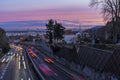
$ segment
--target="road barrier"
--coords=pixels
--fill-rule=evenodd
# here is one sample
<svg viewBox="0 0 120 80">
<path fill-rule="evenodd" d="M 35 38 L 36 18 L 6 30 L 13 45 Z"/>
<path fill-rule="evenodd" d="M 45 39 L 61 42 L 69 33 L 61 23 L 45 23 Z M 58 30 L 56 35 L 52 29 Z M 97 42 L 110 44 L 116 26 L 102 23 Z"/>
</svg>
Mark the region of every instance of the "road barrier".
<svg viewBox="0 0 120 80">
<path fill-rule="evenodd" d="M 25 50 L 27 54 L 28 60 L 29 58 L 30 66 L 32 66 L 32 68 L 37 77 L 38 78 L 40 78 L 37 80 L 45 80 L 41 73 L 40 73 L 38 69 L 31 58 L 30 55 L 29 55 L 27 50 Z"/>
</svg>

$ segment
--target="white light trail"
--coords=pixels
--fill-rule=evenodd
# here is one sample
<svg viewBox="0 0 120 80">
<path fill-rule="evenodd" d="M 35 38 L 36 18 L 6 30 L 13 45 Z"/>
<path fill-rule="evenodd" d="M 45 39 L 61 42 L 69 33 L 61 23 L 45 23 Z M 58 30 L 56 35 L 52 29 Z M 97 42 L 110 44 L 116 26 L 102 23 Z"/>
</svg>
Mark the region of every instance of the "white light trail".
<svg viewBox="0 0 120 80">
<path fill-rule="evenodd" d="M 24 61 L 24 56 L 22 56 L 22 60 Z"/>
<path fill-rule="evenodd" d="M 18 68 L 20 69 L 20 61 L 18 62 L 19 64 Z"/>
<path fill-rule="evenodd" d="M 23 80 L 23 78 L 20 79 Z"/>
<path fill-rule="evenodd" d="M 30 78 L 27 80 L 32 80 Z"/>
<path fill-rule="evenodd" d="M 22 56 L 19 56 L 19 62 L 21 57 Z"/>
<path fill-rule="evenodd" d="M 23 63 L 24 69 L 26 69 L 26 65 L 24 60 Z"/>
<path fill-rule="evenodd" d="M 1 62 L 3 63 L 5 61 L 5 57 Z"/>
</svg>

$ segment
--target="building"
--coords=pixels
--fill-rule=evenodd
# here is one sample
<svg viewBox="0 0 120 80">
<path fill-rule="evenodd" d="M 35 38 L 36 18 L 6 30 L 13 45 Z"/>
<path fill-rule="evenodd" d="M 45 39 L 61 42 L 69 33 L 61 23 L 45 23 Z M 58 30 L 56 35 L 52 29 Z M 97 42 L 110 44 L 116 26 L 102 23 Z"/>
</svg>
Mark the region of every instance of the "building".
<svg viewBox="0 0 120 80">
<path fill-rule="evenodd" d="M 87 33 L 89 36 L 89 38 L 94 39 L 96 39 L 104 43 L 105 42 L 107 41 L 108 42 L 112 42 L 111 38 L 110 27 L 106 26 L 98 26 L 94 27 L 90 29 L 85 30 L 84 33 Z M 108 41 L 108 40 L 109 40 L 110 41 Z"/>
<path fill-rule="evenodd" d="M 72 30 L 66 30 L 65 32 L 64 39 L 65 43 L 70 44 L 75 43 L 76 36 L 75 33 L 74 34 Z"/>
<path fill-rule="evenodd" d="M 43 30 L 44 31 L 7 31 L 6 34 L 8 36 L 29 36 L 27 35 L 35 36 L 47 33 Z"/>
</svg>

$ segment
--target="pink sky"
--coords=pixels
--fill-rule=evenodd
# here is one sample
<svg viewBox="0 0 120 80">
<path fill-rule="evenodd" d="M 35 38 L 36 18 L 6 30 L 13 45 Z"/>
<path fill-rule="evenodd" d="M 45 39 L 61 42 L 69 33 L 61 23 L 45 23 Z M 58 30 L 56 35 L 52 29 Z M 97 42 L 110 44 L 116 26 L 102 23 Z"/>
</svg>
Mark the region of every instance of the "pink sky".
<svg viewBox="0 0 120 80">
<path fill-rule="evenodd" d="M 10 28 L 12 27 L 9 27 L 13 25 L 10 25 L 14 23 L 13 28 L 14 26 L 18 26 L 18 24 L 14 24 L 16 23 L 13 21 L 28 21 L 35 20 L 42 21 L 52 19 L 59 21 L 64 24 L 66 24 L 65 27 L 68 24 L 72 25 L 70 26 L 68 25 L 67 27 L 74 27 L 79 25 L 80 24 L 87 26 L 93 26 L 93 27 L 97 25 L 103 25 L 105 24 L 103 20 L 102 15 L 100 13 L 100 9 L 90 8 L 89 5 L 91 0 L 2 0 L 0 3 L 0 27 L 6 28 Z M 21 25 L 25 24 L 29 24 L 27 23 L 21 23 Z M 8 22 L 6 23 L 1 23 L 3 22 Z M 34 28 L 35 28 L 35 23 L 34 26 L 33 24 Z M 29 25 L 31 24 L 30 22 Z M 25 25 L 24 27 L 26 27 Z M 36 27 L 38 27 L 37 25 Z M 66 20 L 68 21 L 65 21 Z M 10 23 L 11 22 L 13 23 Z M 44 24 L 45 26 L 45 23 Z"/>
<path fill-rule="evenodd" d="M 81 10 L 77 10 L 78 9 L 74 10 L 41 10 L 37 11 L 39 10 L 33 11 L 27 11 L 11 12 L 0 12 L 0 19 L 1 17 L 0 22 L 18 21 L 33 20 L 44 20 L 53 19 L 61 21 L 64 20 L 76 20 L 80 22 L 85 25 L 103 25 L 104 23 L 103 24 L 103 19 L 98 10 L 96 11 L 91 9 L 89 10 L 83 10 L 85 9 Z"/>
</svg>

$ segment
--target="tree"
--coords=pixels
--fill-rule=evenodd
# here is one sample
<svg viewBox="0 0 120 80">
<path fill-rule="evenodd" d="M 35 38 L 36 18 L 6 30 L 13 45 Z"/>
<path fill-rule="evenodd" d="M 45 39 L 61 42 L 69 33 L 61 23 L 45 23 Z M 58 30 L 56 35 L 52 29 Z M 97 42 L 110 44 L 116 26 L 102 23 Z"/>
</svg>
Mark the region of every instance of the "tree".
<svg viewBox="0 0 120 80">
<path fill-rule="evenodd" d="M 0 48 L 2 48 L 2 52 L 5 53 L 7 53 L 9 51 L 10 47 L 9 46 L 9 42 L 6 36 L 6 32 L 1 28 L 0 29 Z"/>
<path fill-rule="evenodd" d="M 54 21 L 52 19 L 48 20 L 48 23 L 46 24 L 47 30 L 46 35 L 47 33 L 47 38 L 49 39 L 49 43 L 52 44 L 54 42 L 52 41 L 53 39 L 57 42 L 59 41 L 57 40 L 62 40 L 63 38 L 65 28 L 61 25 L 63 24 L 56 22 L 58 21 Z"/>
<path fill-rule="evenodd" d="M 48 40 L 49 38 L 49 43 L 52 44 L 53 43 L 52 38 L 53 40 L 53 33 L 54 25 L 54 21 L 51 19 L 47 21 L 49 22 L 46 24 L 47 32 L 46 33 Z"/>
<path fill-rule="evenodd" d="M 61 23 L 57 23 L 57 21 L 55 21 L 54 30 L 54 37 L 57 42 L 59 41 L 57 40 L 62 40 L 63 38 L 65 28 L 63 27 Z"/>
<path fill-rule="evenodd" d="M 102 13 L 104 18 L 104 20 L 109 21 L 113 22 L 112 23 L 113 38 L 113 42 L 115 42 L 116 44 L 117 40 L 117 36 L 119 32 L 120 26 L 118 26 L 118 22 L 119 24 L 118 20 L 120 17 L 120 0 L 91 0 L 90 6 L 92 7 L 96 6 L 101 5 L 102 9 Z"/>
</svg>

